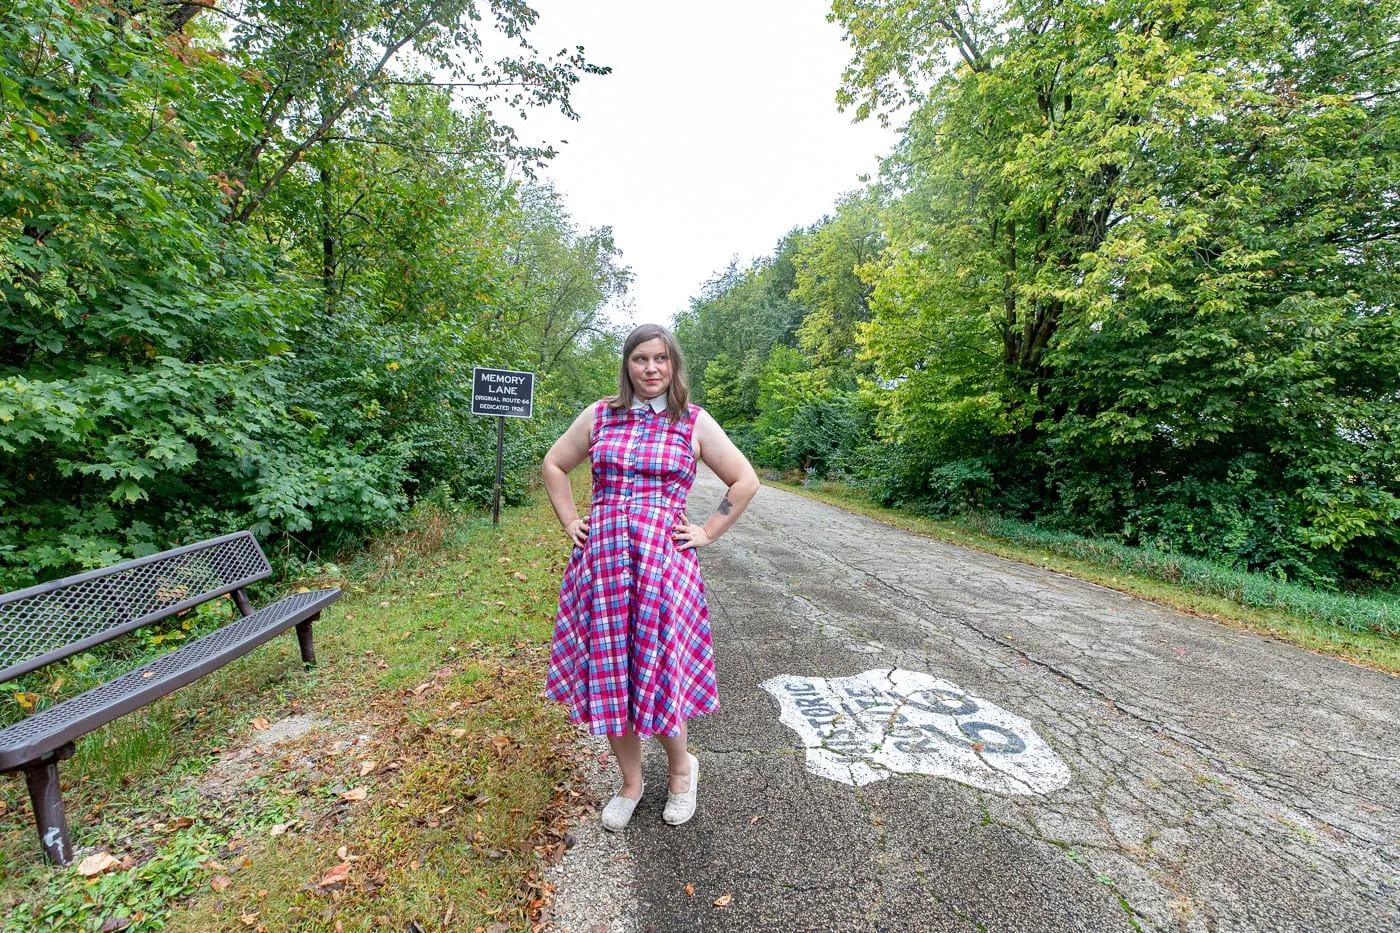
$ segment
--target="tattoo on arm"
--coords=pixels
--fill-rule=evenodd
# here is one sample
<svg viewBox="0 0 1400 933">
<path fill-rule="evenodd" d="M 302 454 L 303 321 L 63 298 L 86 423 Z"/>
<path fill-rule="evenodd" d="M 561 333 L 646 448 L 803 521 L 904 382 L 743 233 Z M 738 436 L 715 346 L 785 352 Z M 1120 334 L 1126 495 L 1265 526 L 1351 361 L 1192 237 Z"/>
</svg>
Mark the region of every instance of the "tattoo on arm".
<svg viewBox="0 0 1400 933">
<path fill-rule="evenodd" d="M 717 508 L 717 512 L 722 515 L 729 515 L 733 507 L 733 504 L 726 494 Z"/>
</svg>

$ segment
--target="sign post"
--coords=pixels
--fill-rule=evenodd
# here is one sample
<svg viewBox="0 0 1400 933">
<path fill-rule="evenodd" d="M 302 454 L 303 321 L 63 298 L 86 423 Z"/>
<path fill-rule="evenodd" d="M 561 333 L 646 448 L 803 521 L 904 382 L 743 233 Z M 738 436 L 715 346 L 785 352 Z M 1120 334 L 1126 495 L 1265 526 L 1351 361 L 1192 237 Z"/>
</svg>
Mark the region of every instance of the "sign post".
<svg viewBox="0 0 1400 933">
<path fill-rule="evenodd" d="M 534 373 L 474 367 L 473 373 L 472 414 L 493 416 L 497 418 L 496 468 L 492 510 L 493 526 L 499 526 L 500 503 L 503 473 L 504 417 L 532 418 Z"/>
</svg>

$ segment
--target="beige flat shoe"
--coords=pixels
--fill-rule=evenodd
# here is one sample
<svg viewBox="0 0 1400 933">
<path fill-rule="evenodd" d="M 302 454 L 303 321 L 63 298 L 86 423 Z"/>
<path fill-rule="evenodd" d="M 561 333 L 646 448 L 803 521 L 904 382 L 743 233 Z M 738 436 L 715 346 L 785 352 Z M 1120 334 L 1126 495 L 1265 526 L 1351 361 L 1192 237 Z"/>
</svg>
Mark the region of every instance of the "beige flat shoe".
<svg viewBox="0 0 1400 933">
<path fill-rule="evenodd" d="M 698 782 L 698 760 L 694 754 L 687 752 L 690 765 L 690 782 L 688 791 L 680 794 L 668 792 L 668 799 L 663 812 L 663 820 L 670 825 L 680 825 L 690 820 L 695 814 Z"/>
<path fill-rule="evenodd" d="M 643 785 L 642 793 L 635 799 L 625 797 L 620 794 L 613 797 L 605 807 L 601 815 L 600 822 L 605 829 L 614 832 L 620 831 L 628 825 L 635 809 L 645 792 L 645 785 Z"/>
</svg>

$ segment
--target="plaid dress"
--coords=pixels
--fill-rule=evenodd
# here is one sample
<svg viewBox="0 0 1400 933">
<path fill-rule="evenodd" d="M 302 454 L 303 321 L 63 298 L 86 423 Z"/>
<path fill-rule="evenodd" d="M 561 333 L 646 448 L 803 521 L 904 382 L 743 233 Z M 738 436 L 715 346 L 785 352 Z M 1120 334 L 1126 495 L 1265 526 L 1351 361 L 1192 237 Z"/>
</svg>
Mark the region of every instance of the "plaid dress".
<svg viewBox="0 0 1400 933">
<path fill-rule="evenodd" d="M 637 735 L 677 735 L 683 721 L 719 707 L 706 598 L 695 549 L 677 550 L 672 535 L 697 472 L 691 438 L 699 409 L 692 404 L 681 421 L 673 424 L 666 411 L 654 412 L 650 407 L 616 412 L 604 400 L 596 404 L 590 454 L 593 484 L 589 537 L 584 548 L 575 548 L 563 578 L 546 683 L 546 696 L 569 704 L 574 722 L 587 723 L 594 734 L 623 735 L 630 729 Z"/>
</svg>

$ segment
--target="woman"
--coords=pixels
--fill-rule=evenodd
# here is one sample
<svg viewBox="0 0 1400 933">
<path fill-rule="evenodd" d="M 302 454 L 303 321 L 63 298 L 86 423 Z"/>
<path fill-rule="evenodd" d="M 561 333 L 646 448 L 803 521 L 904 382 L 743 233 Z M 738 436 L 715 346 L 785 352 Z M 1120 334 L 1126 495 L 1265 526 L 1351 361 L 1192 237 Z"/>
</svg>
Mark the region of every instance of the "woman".
<svg viewBox="0 0 1400 933">
<path fill-rule="evenodd" d="M 558 519 L 575 546 L 563 579 L 545 694 L 570 705 L 574 722 L 587 723 L 594 734 L 606 734 L 622 774 L 622 788 L 603 810 L 602 825 L 613 832 L 625 827 L 643 793 L 641 736 L 656 735 L 669 757 L 669 791 L 663 819 L 674 826 L 690 820 L 695 810 L 699 760 L 687 750 L 687 719 L 719 708 L 708 613 L 696 550 L 713 542 L 734 524 L 759 487 L 753 468 L 710 415 L 688 401 L 683 359 L 673 333 L 656 324 L 637 327 L 624 342 L 618 394 L 586 408 L 552 447 L 543 462 L 543 480 Z M 684 510 L 700 459 L 730 488 L 714 512 L 703 524 L 692 524 Z M 567 474 L 588 457 L 592 463 L 592 503 L 587 519 L 578 516 Z"/>
</svg>

